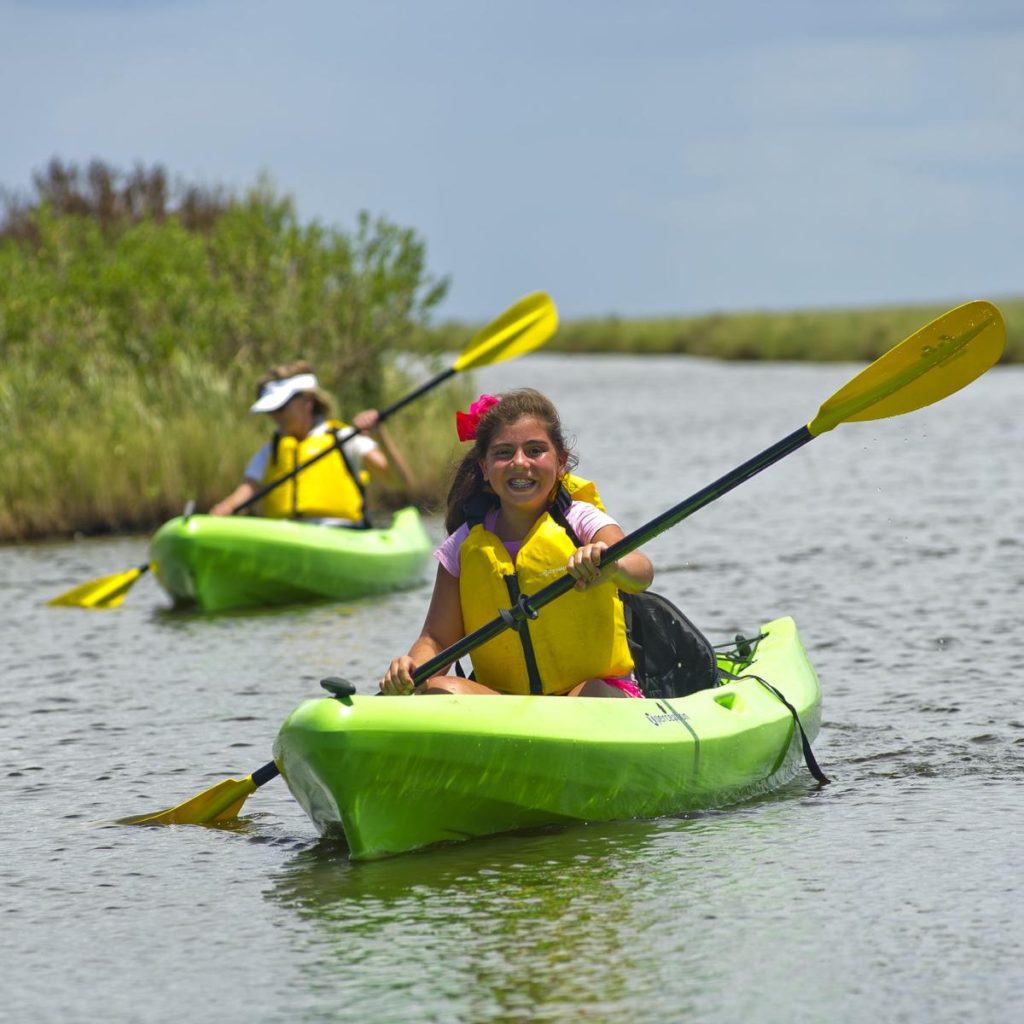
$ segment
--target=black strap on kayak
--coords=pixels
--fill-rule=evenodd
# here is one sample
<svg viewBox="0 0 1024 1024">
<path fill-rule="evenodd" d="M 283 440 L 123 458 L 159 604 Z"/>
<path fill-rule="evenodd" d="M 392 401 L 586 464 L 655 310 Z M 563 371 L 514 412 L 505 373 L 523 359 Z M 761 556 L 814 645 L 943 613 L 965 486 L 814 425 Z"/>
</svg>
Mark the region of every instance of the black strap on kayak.
<svg viewBox="0 0 1024 1024">
<path fill-rule="evenodd" d="M 805 763 L 810 773 L 821 785 L 827 784 L 831 781 L 822 771 L 814 755 L 808 738 L 795 708 L 778 689 L 756 674 L 748 673 L 738 676 L 719 667 L 718 672 L 726 681 L 737 681 L 748 678 L 756 680 L 778 699 L 791 713 L 800 737 Z"/>
<path fill-rule="evenodd" d="M 714 645 L 715 652 L 733 662 L 741 662 L 745 665 L 749 664 L 753 659 L 760 642 L 766 638 L 768 634 L 763 632 L 749 638 L 740 633 L 735 634 L 734 640 L 729 642 Z"/>
</svg>

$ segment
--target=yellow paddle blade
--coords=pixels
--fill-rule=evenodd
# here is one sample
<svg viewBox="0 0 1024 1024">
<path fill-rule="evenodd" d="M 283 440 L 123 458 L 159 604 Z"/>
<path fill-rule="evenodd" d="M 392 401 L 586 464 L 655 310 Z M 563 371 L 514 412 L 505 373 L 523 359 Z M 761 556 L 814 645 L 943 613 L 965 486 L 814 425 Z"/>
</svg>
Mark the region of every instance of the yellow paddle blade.
<svg viewBox="0 0 1024 1024">
<path fill-rule="evenodd" d="M 476 334 L 454 364 L 453 369 L 457 372 L 493 364 L 528 353 L 548 341 L 558 327 L 558 312 L 551 298 L 542 291 L 524 297 L 495 320 Z"/>
<path fill-rule="evenodd" d="M 974 301 L 952 309 L 916 332 L 874 362 L 826 401 L 807 428 L 815 437 L 844 422 L 872 420 L 896 416 L 930 405 L 961 389 L 980 376 L 998 361 L 1005 345 L 1005 326 L 998 308 L 986 301 Z"/>
<path fill-rule="evenodd" d="M 77 586 L 54 598 L 47 602 L 50 606 L 72 606 L 90 608 L 114 608 L 122 603 L 127 593 L 141 575 L 149 569 L 150 565 L 143 565 L 127 571 L 99 578 Z"/>
<path fill-rule="evenodd" d="M 248 796 L 258 788 L 251 775 L 243 779 L 228 779 L 172 808 L 162 811 L 119 819 L 117 824 L 206 824 L 230 820 L 236 817 Z"/>
</svg>

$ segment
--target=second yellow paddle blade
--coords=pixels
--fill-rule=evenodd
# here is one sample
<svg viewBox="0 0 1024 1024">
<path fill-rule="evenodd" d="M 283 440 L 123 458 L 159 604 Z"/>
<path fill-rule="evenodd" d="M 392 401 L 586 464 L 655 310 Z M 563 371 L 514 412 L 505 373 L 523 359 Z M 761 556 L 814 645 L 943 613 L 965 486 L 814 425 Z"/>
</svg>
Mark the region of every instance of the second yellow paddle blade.
<svg viewBox="0 0 1024 1024">
<path fill-rule="evenodd" d="M 176 806 L 167 810 L 118 819 L 117 824 L 206 824 L 229 820 L 237 816 L 245 800 L 257 787 L 251 775 L 243 779 L 228 779 Z"/>
<path fill-rule="evenodd" d="M 111 608 L 119 606 L 134 583 L 149 566 L 145 566 L 99 578 L 77 586 L 50 600 L 48 604 L 54 606 L 72 606 L 90 608 Z"/>
<path fill-rule="evenodd" d="M 524 297 L 494 321 L 477 333 L 452 367 L 456 372 L 493 364 L 528 353 L 548 340 L 554 334 L 558 324 L 557 310 L 551 298 L 541 291 Z"/>
<path fill-rule="evenodd" d="M 1005 326 L 999 310 L 989 302 L 974 301 L 952 309 L 916 332 L 879 358 L 825 402 L 808 428 L 812 435 L 819 435 L 843 422 L 872 420 L 896 416 L 930 405 L 963 388 L 985 372 L 999 360 L 1005 344 Z"/>
</svg>

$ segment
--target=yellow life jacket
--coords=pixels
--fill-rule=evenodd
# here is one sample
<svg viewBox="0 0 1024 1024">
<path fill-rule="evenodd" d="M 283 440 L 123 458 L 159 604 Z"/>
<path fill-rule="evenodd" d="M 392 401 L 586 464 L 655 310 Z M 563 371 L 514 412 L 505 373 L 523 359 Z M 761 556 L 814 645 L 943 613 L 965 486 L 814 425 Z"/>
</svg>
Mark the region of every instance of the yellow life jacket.
<svg viewBox="0 0 1024 1024">
<path fill-rule="evenodd" d="M 270 491 L 263 499 L 263 515 L 270 518 L 340 518 L 359 523 L 364 521 L 364 500 L 365 474 L 354 475 L 341 449 L 337 448 L 335 452 L 325 456 L 284 483 Z M 262 482 L 268 483 L 291 471 L 298 465 L 335 446 L 335 432 L 347 428 L 345 423 L 335 420 L 327 420 L 327 431 L 306 437 L 300 441 L 291 436 L 276 436 Z"/>
<path fill-rule="evenodd" d="M 628 675 L 633 670 L 622 603 L 614 583 L 607 582 L 581 592 L 573 589 L 543 607 L 537 619 L 524 622 L 521 631 L 506 630 L 472 651 L 475 679 L 501 692 L 521 694 L 563 693 L 586 679 Z M 492 621 L 501 609 L 514 605 L 520 594 L 532 595 L 565 574 L 565 567 L 576 546 L 563 527 L 546 511 L 534 524 L 520 548 L 514 565 L 502 540 L 480 523 L 473 524 L 460 549 L 460 600 L 466 634 Z M 593 483 L 568 476 L 563 482 L 574 500 L 585 500 L 603 509 Z"/>
</svg>

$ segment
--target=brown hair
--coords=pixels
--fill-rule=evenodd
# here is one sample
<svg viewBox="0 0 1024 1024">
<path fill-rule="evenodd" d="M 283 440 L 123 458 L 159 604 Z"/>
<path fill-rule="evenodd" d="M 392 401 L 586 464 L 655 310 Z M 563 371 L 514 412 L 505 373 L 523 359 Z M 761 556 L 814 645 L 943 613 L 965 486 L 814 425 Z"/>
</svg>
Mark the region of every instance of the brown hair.
<svg viewBox="0 0 1024 1024">
<path fill-rule="evenodd" d="M 279 380 L 284 380 L 300 374 L 314 374 L 313 366 L 306 360 L 300 359 L 291 362 L 277 365 L 261 376 L 256 385 L 257 399 L 261 395 L 264 387 L 269 383 Z M 333 409 L 333 402 L 329 394 L 320 387 L 316 387 L 302 392 L 311 396 L 314 402 L 314 417 L 319 418 L 329 418 Z"/>
<path fill-rule="evenodd" d="M 463 458 L 456 470 L 447 498 L 445 524 L 449 535 L 470 518 L 480 517 L 499 504 L 498 497 L 487 489 L 479 465 L 486 455 L 492 441 L 499 428 L 510 426 L 527 417 L 536 418 L 544 427 L 560 459 L 566 457 L 566 472 L 575 467 L 577 460 L 565 438 L 557 410 L 548 398 L 534 389 L 524 388 L 503 393 L 497 397 L 501 400 L 481 417 L 477 425 L 474 446 Z"/>
</svg>

